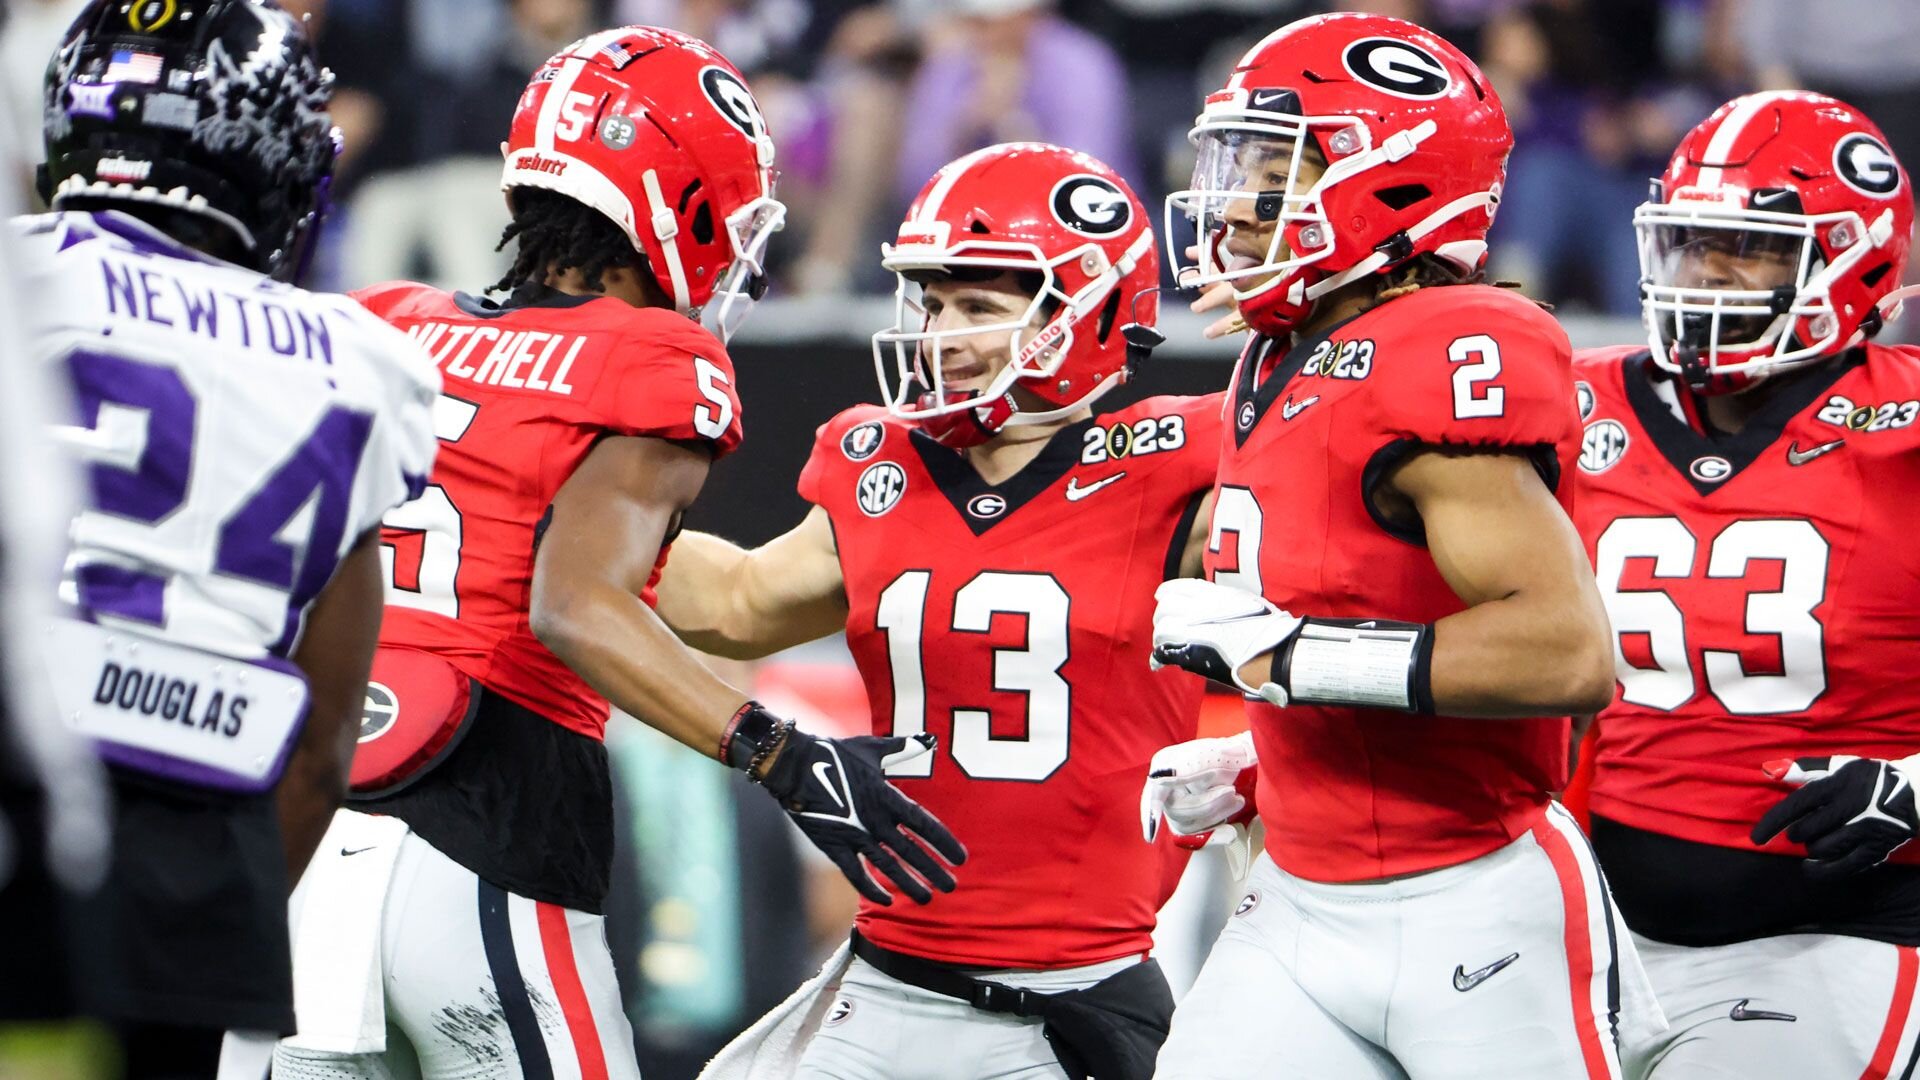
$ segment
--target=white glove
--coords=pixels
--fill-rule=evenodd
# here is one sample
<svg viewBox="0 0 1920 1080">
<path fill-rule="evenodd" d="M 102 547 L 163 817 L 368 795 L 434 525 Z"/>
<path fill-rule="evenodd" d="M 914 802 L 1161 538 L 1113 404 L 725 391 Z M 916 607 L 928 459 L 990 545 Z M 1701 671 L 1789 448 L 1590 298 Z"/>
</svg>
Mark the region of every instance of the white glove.
<svg viewBox="0 0 1920 1080">
<path fill-rule="evenodd" d="M 1239 774 L 1258 763 L 1250 731 L 1232 737 L 1199 739 L 1161 748 L 1152 758 L 1141 801 L 1142 835 L 1149 844 L 1157 838 L 1162 820 L 1176 836 L 1196 836 L 1218 828 L 1245 808 L 1246 800 L 1234 787 Z"/>
<path fill-rule="evenodd" d="M 1285 688 L 1271 681 L 1253 688 L 1239 676 L 1239 669 L 1255 656 L 1275 649 L 1297 633 L 1304 621 L 1277 607 L 1255 593 L 1203 580 L 1185 578 L 1164 582 L 1157 588 L 1150 664 L 1154 669 L 1171 664 L 1283 707 L 1288 702 Z"/>
</svg>

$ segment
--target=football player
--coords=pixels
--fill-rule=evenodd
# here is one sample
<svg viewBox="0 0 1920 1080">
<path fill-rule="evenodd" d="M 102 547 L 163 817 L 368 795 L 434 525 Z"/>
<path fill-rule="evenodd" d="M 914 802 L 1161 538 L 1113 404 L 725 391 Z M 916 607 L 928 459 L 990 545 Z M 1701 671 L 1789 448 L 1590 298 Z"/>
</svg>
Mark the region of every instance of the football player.
<svg viewBox="0 0 1920 1080">
<path fill-rule="evenodd" d="M 1096 417 L 1092 408 L 1156 342 L 1158 262 L 1148 215 L 1119 175 L 1088 155 L 1044 144 L 990 146 L 949 163 L 926 183 L 882 258 L 899 277 L 895 326 L 874 336 L 884 406 L 854 406 L 821 426 L 798 486 L 813 508 L 795 529 L 749 552 L 708 534 L 681 536 L 660 585 L 662 616 L 692 643 L 719 654 L 751 658 L 844 630 L 868 692 L 875 735 L 895 739 L 937 732 L 944 750 L 889 769 L 896 784 L 955 828 L 970 849 L 967 885 L 929 908 L 889 906 L 869 894 L 858 915 L 851 960 L 796 1075 L 881 1080 L 1025 1076 L 1148 1077 L 1173 1004 L 1163 976 L 1149 956 L 1155 914 L 1177 880 L 1185 854 L 1138 844 L 1130 810 L 1134 779 L 1158 745 L 1194 735 L 1201 685 L 1176 674 L 1149 672 L 1145 628 L 1158 582 L 1199 572 L 1223 399 L 1153 397 Z"/>
<path fill-rule="evenodd" d="M 1568 715 L 1596 710 L 1610 694 L 1605 614 L 1568 511 L 1578 432 L 1567 338 L 1536 304 L 1478 281 L 1512 136 L 1497 95 L 1465 54 L 1422 28 L 1384 16 L 1332 15 L 1295 22 L 1258 43 L 1205 105 L 1192 136 L 1199 151 L 1192 188 L 1169 197 L 1169 214 L 1190 214 L 1200 237 L 1186 282 L 1230 286 L 1239 317 L 1254 331 L 1235 373 L 1205 579 L 1160 586 L 1153 656 L 1245 692 L 1252 732 L 1235 761 L 1211 743 L 1157 761 L 1148 792 L 1149 818 L 1172 802 L 1177 829 L 1205 829 L 1245 800 L 1218 783 L 1257 758 L 1256 804 L 1267 832 L 1247 893 L 1178 1012 L 1156 1074 L 1164 1078 L 1270 1075 L 1572 1078 L 1619 1076 L 1620 989 L 1639 975 L 1586 842 L 1552 794 L 1566 782 Z M 1192 815 L 1192 801 L 1212 802 L 1212 819 Z"/>
<path fill-rule="evenodd" d="M 427 348 L 447 380 L 435 417 L 442 450 L 424 497 L 388 518 L 384 538 L 389 608 L 355 770 L 356 812 L 343 812 L 301 905 L 296 944 L 302 1032 L 282 1047 L 282 1068 L 375 1077 L 416 1063 L 426 1077 L 638 1074 L 599 913 L 611 879 L 613 808 L 603 733 L 612 704 L 761 781 L 812 840 L 873 895 L 890 897 L 860 866 L 863 855 L 918 903 L 955 884 L 947 868 L 965 852 L 938 823 L 884 781 L 881 759 L 927 752 L 931 739 L 824 740 L 797 731 L 709 672 L 652 613 L 652 576 L 713 461 L 736 447 L 742 429 L 725 346 L 695 319 L 704 313 L 724 328 L 760 288 L 764 247 L 785 213 L 773 196 L 774 148 L 754 99 L 734 67 L 704 43 L 665 29 L 627 26 L 577 41 L 542 65 L 519 102 L 504 153 L 516 256 L 499 303 L 404 282 L 369 287 L 355 296 Z"/>
<path fill-rule="evenodd" d="M 97 0 L 80 13 L 48 69 L 43 190 L 56 213 L 20 220 L 30 354 L 69 381 L 77 411 L 59 433 L 86 465 L 90 496 L 73 522 L 63 599 L 72 607 L 45 627 L 53 692 L 63 719 L 93 740 L 110 766 L 116 810 L 110 879 L 81 917 L 114 969 L 83 983 L 83 1003 L 119 1030 L 130 1076 L 260 1076 L 275 1037 L 294 1028 L 286 899 L 340 802 L 381 614 L 379 517 L 422 489 L 435 451 L 430 414 L 439 379 L 418 347 L 346 298 L 293 287 L 320 219 L 337 144 L 327 110 L 329 82 L 298 22 L 267 0 L 184 0 L 156 5 Z M 222 1028 L 249 1033 L 222 1057 Z"/>
<path fill-rule="evenodd" d="M 1897 303 L 1913 222 L 1913 187 L 1879 128 L 1848 104 L 1809 93 L 1759 93 L 1730 101 L 1687 135 L 1637 214 L 1647 344 L 1588 352 L 1575 360 L 1585 435 L 1577 471 L 1577 521 L 1591 551 L 1614 630 L 1619 697 L 1600 715 L 1591 801 L 1593 841 L 1672 1027 L 1650 1058 L 1654 1077 L 1899 1076 L 1915 1068 L 1915 978 L 1920 975 L 1920 850 L 1913 846 L 1920 696 L 1913 672 L 1920 627 L 1920 558 L 1912 542 L 1913 486 L 1920 478 L 1920 351 L 1871 343 Z"/>
</svg>

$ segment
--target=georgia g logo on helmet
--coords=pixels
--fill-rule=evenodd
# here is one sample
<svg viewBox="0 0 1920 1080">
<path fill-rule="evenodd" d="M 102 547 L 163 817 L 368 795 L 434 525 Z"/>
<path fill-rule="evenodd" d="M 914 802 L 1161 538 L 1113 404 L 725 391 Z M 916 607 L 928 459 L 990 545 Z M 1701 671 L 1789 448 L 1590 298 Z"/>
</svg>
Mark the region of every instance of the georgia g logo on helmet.
<svg viewBox="0 0 1920 1080">
<path fill-rule="evenodd" d="M 1892 196 L 1900 186 L 1900 171 L 1896 160 L 1888 148 L 1873 136 L 1862 132 L 1846 135 L 1835 145 L 1834 158 L 1836 172 L 1847 185 L 1865 194 L 1884 199 Z"/>
<path fill-rule="evenodd" d="M 1436 57 L 1412 42 L 1386 37 L 1369 37 L 1353 42 L 1342 53 L 1342 63 L 1356 79 L 1387 93 L 1410 99 L 1428 99 L 1440 97 L 1450 89 L 1452 80 L 1444 64 Z"/>
<path fill-rule="evenodd" d="M 1057 183 L 1049 200 L 1054 216 L 1070 229 L 1084 235 L 1099 237 L 1114 235 L 1126 229 L 1131 222 L 1132 212 L 1129 197 L 1110 181 L 1092 174 L 1068 176 Z"/>
<path fill-rule="evenodd" d="M 700 73 L 702 87 L 707 97 L 717 110 L 749 138 L 757 141 L 766 134 L 766 125 L 758 107 L 748 88 L 735 75 L 721 67 L 709 66 Z"/>
</svg>

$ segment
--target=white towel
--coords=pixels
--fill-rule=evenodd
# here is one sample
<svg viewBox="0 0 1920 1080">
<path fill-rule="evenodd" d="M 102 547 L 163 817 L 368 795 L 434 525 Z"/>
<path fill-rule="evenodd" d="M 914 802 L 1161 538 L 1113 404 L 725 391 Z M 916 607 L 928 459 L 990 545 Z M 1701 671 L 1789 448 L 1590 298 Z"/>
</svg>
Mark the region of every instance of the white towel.
<svg viewBox="0 0 1920 1080">
<path fill-rule="evenodd" d="M 832 1003 L 851 960 L 850 944 L 842 944 L 817 974 L 776 1007 L 723 1048 L 700 1073 L 698 1080 L 791 1080 L 812 1036 Z"/>
<path fill-rule="evenodd" d="M 284 1041 L 292 1048 L 338 1054 L 379 1053 L 387 1048 L 382 951 L 383 915 L 393 871 L 409 829 L 401 819 L 339 810 L 290 900 L 297 1033 Z"/>
</svg>

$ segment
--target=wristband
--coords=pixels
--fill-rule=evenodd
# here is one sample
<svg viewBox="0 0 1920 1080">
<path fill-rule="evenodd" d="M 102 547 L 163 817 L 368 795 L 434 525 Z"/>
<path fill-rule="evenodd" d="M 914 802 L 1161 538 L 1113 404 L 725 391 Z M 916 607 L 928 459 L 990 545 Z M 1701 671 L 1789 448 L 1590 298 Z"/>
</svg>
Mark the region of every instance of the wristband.
<svg viewBox="0 0 1920 1080">
<path fill-rule="evenodd" d="M 719 743 L 720 757 L 728 766 L 746 771 L 755 779 L 757 769 L 782 742 L 790 726 L 790 722 L 783 722 L 755 701 L 749 700 L 740 707 L 727 724 Z"/>
<path fill-rule="evenodd" d="M 1273 672 L 1289 702 L 1398 710 L 1421 714 L 1434 713 L 1431 690 L 1432 625 L 1393 621 L 1308 618 L 1274 658 Z"/>
</svg>

